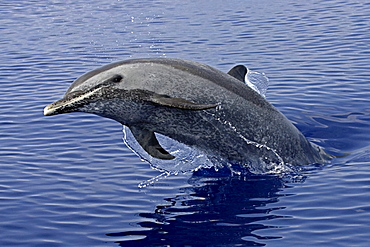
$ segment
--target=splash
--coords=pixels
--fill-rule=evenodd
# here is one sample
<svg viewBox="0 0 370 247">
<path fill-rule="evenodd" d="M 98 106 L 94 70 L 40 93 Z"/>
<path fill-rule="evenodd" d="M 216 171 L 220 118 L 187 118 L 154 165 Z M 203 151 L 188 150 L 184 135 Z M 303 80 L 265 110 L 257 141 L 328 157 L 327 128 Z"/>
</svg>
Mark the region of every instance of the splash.
<svg viewBox="0 0 370 247">
<path fill-rule="evenodd" d="M 268 157 L 266 153 L 264 157 L 259 157 L 258 160 L 251 160 L 240 165 L 246 166 L 251 173 L 256 174 L 262 175 L 269 174 L 283 174 L 287 172 L 292 172 L 292 170 L 283 160 L 276 150 L 266 145 L 250 140 L 240 133 L 235 126 L 233 126 L 231 122 L 227 120 L 223 120 L 221 117 L 216 115 L 218 113 L 211 113 L 204 110 L 204 113 L 212 118 L 219 122 L 224 126 L 226 126 L 239 136 L 247 145 L 253 146 L 259 149 L 263 149 L 269 153 Z M 228 164 L 230 167 L 232 170 L 232 165 Z M 205 120 L 208 117 L 204 116 Z"/>
<path fill-rule="evenodd" d="M 171 175 L 175 175 L 194 172 L 202 168 L 207 168 L 214 167 L 217 169 L 221 166 L 221 162 L 211 158 L 202 152 L 163 135 L 156 133 L 155 134 L 162 147 L 176 157 L 171 160 L 167 160 L 157 159 L 149 155 L 138 143 L 128 127 L 123 126 L 123 139 L 125 144 L 137 155 L 144 161 L 148 162 L 152 168 L 161 172 L 161 174 L 155 177 L 143 182 L 138 185 L 139 188 L 147 187 L 162 179 L 164 179 Z"/>
<path fill-rule="evenodd" d="M 139 189 L 152 185 L 158 181 L 166 178 L 171 175 L 175 175 L 195 172 L 204 169 L 212 168 L 216 171 L 227 168 L 232 176 L 236 176 L 245 175 L 246 172 L 258 175 L 277 175 L 281 177 L 288 175 L 290 181 L 294 176 L 297 181 L 299 175 L 291 166 L 285 164 L 283 160 L 275 150 L 265 145 L 250 140 L 246 138 L 228 121 L 223 120 L 212 113 L 205 112 L 204 118 L 211 117 L 221 122 L 226 126 L 231 129 L 246 143 L 260 149 L 264 149 L 271 155 L 261 157 L 257 160 L 249 160 L 244 163 L 235 164 L 219 157 L 201 151 L 193 147 L 188 146 L 163 135 L 156 133 L 157 138 L 162 147 L 176 157 L 171 160 L 163 160 L 154 158 L 147 153 L 137 142 L 128 127 L 124 126 L 123 131 L 124 135 L 123 139 L 125 144 L 136 154 L 143 160 L 149 163 L 152 168 L 161 172 L 161 174 L 155 177 L 143 182 L 138 185 Z"/>
<path fill-rule="evenodd" d="M 247 73 L 245 76 L 245 83 L 251 88 L 257 92 L 264 97 L 266 97 L 266 93 L 268 88 L 269 82 L 269 80 L 267 76 L 263 73 L 258 72 L 248 69 Z"/>
<path fill-rule="evenodd" d="M 188 146 L 170 138 L 160 134 L 156 133 L 155 134 L 158 140 L 162 147 L 170 153 L 176 157 L 171 160 L 167 160 L 157 159 L 149 155 L 137 142 L 135 138 L 132 134 L 128 127 L 123 126 L 123 139 L 125 144 L 137 155 L 143 160 L 149 163 L 152 168 L 161 172 L 160 175 L 145 182 L 138 186 L 141 187 L 145 187 L 157 181 L 170 175 L 175 175 L 183 173 L 193 172 L 198 170 L 201 168 L 217 167 L 219 162 L 215 162 L 215 159 L 211 158 L 204 153 L 194 148 Z"/>
</svg>

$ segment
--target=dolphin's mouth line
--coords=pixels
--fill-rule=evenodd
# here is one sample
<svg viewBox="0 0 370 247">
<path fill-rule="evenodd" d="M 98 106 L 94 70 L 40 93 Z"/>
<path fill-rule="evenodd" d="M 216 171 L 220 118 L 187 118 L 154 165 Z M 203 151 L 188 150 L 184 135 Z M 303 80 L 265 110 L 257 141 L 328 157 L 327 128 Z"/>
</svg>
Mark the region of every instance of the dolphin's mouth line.
<svg viewBox="0 0 370 247">
<path fill-rule="evenodd" d="M 109 88 L 109 86 L 115 83 L 109 80 L 93 87 L 86 92 L 80 91 L 73 92 L 71 93 L 67 93 L 62 99 L 50 104 L 44 108 L 44 115 L 46 116 L 55 115 L 63 113 L 72 112 L 72 110 L 68 111 L 69 107 L 71 109 L 76 108 L 76 106 L 86 103 L 86 99 L 93 95 L 100 90 L 104 88 Z"/>
<path fill-rule="evenodd" d="M 77 93 L 70 95 L 73 97 L 67 97 L 69 96 L 62 98 L 62 99 L 50 104 L 44 108 L 44 115 L 47 116 L 55 115 L 63 113 L 67 113 L 69 108 L 75 108 L 77 104 L 78 105 L 85 101 L 88 98 L 93 95 L 103 87 L 99 87 L 84 93 L 80 94 L 76 92 Z"/>
</svg>

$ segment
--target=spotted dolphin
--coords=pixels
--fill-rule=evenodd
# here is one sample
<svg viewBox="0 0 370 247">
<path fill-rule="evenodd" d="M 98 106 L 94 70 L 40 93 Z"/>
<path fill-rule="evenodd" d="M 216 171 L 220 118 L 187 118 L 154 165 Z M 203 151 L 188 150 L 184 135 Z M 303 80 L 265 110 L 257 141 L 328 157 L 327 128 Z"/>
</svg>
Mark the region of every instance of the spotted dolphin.
<svg viewBox="0 0 370 247">
<path fill-rule="evenodd" d="M 176 157 L 162 147 L 157 138 L 155 133 L 161 134 L 179 142 L 198 149 L 215 157 L 220 157 L 230 162 L 246 162 L 252 160 L 272 160 L 294 165 L 301 165 L 313 163 L 323 163 L 330 157 L 319 147 L 309 142 L 297 128 L 280 112 L 261 95 L 243 82 L 248 69 L 240 65 L 234 67 L 227 73 L 222 72 L 210 66 L 189 60 L 165 58 L 143 58 L 121 61 L 106 65 L 85 74 L 72 83 L 63 98 L 45 107 L 44 112 L 45 116 L 74 112 L 82 112 L 91 113 L 115 120 L 128 127 L 137 141 L 146 152 L 154 158 L 170 160 Z"/>
</svg>

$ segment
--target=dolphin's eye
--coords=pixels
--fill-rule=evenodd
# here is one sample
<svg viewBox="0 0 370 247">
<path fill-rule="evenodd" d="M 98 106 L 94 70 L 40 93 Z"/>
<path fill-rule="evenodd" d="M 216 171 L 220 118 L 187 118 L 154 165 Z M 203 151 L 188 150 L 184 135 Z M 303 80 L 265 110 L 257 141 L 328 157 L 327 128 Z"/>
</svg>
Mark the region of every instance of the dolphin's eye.
<svg viewBox="0 0 370 247">
<path fill-rule="evenodd" d="M 124 76 L 118 75 L 116 75 L 112 77 L 111 80 L 113 82 L 117 83 L 122 81 L 123 77 Z"/>
</svg>

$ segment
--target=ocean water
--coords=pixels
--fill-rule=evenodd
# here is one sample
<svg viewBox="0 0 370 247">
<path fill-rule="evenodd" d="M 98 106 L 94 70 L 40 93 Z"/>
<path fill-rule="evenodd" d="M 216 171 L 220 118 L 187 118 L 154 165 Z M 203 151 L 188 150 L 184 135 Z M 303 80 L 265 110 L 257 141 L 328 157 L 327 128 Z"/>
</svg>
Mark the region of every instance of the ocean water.
<svg viewBox="0 0 370 247">
<path fill-rule="evenodd" d="M 255 1 L 122 1 L 95 0 L 89 1 L 19 1 L 0 2 L 0 93 L 0 246 L 370 246 L 370 82 L 370 3 L 359 0 Z M 303 167 L 300 176 L 289 179 L 276 175 L 226 175 L 203 172 L 197 172 L 159 177 L 161 173 L 142 160 L 124 145 L 121 125 L 113 121 L 92 115 L 79 113 L 48 117 L 43 117 L 43 107 L 60 98 L 74 79 L 86 72 L 110 62 L 139 57 L 173 57 L 189 59 L 208 64 L 225 72 L 238 63 L 269 76 L 270 84 L 266 97 L 294 123 L 309 140 L 322 146 L 329 152 L 344 156 L 324 165 Z M 148 180 L 154 182 L 145 187 L 140 186 Z"/>
</svg>

